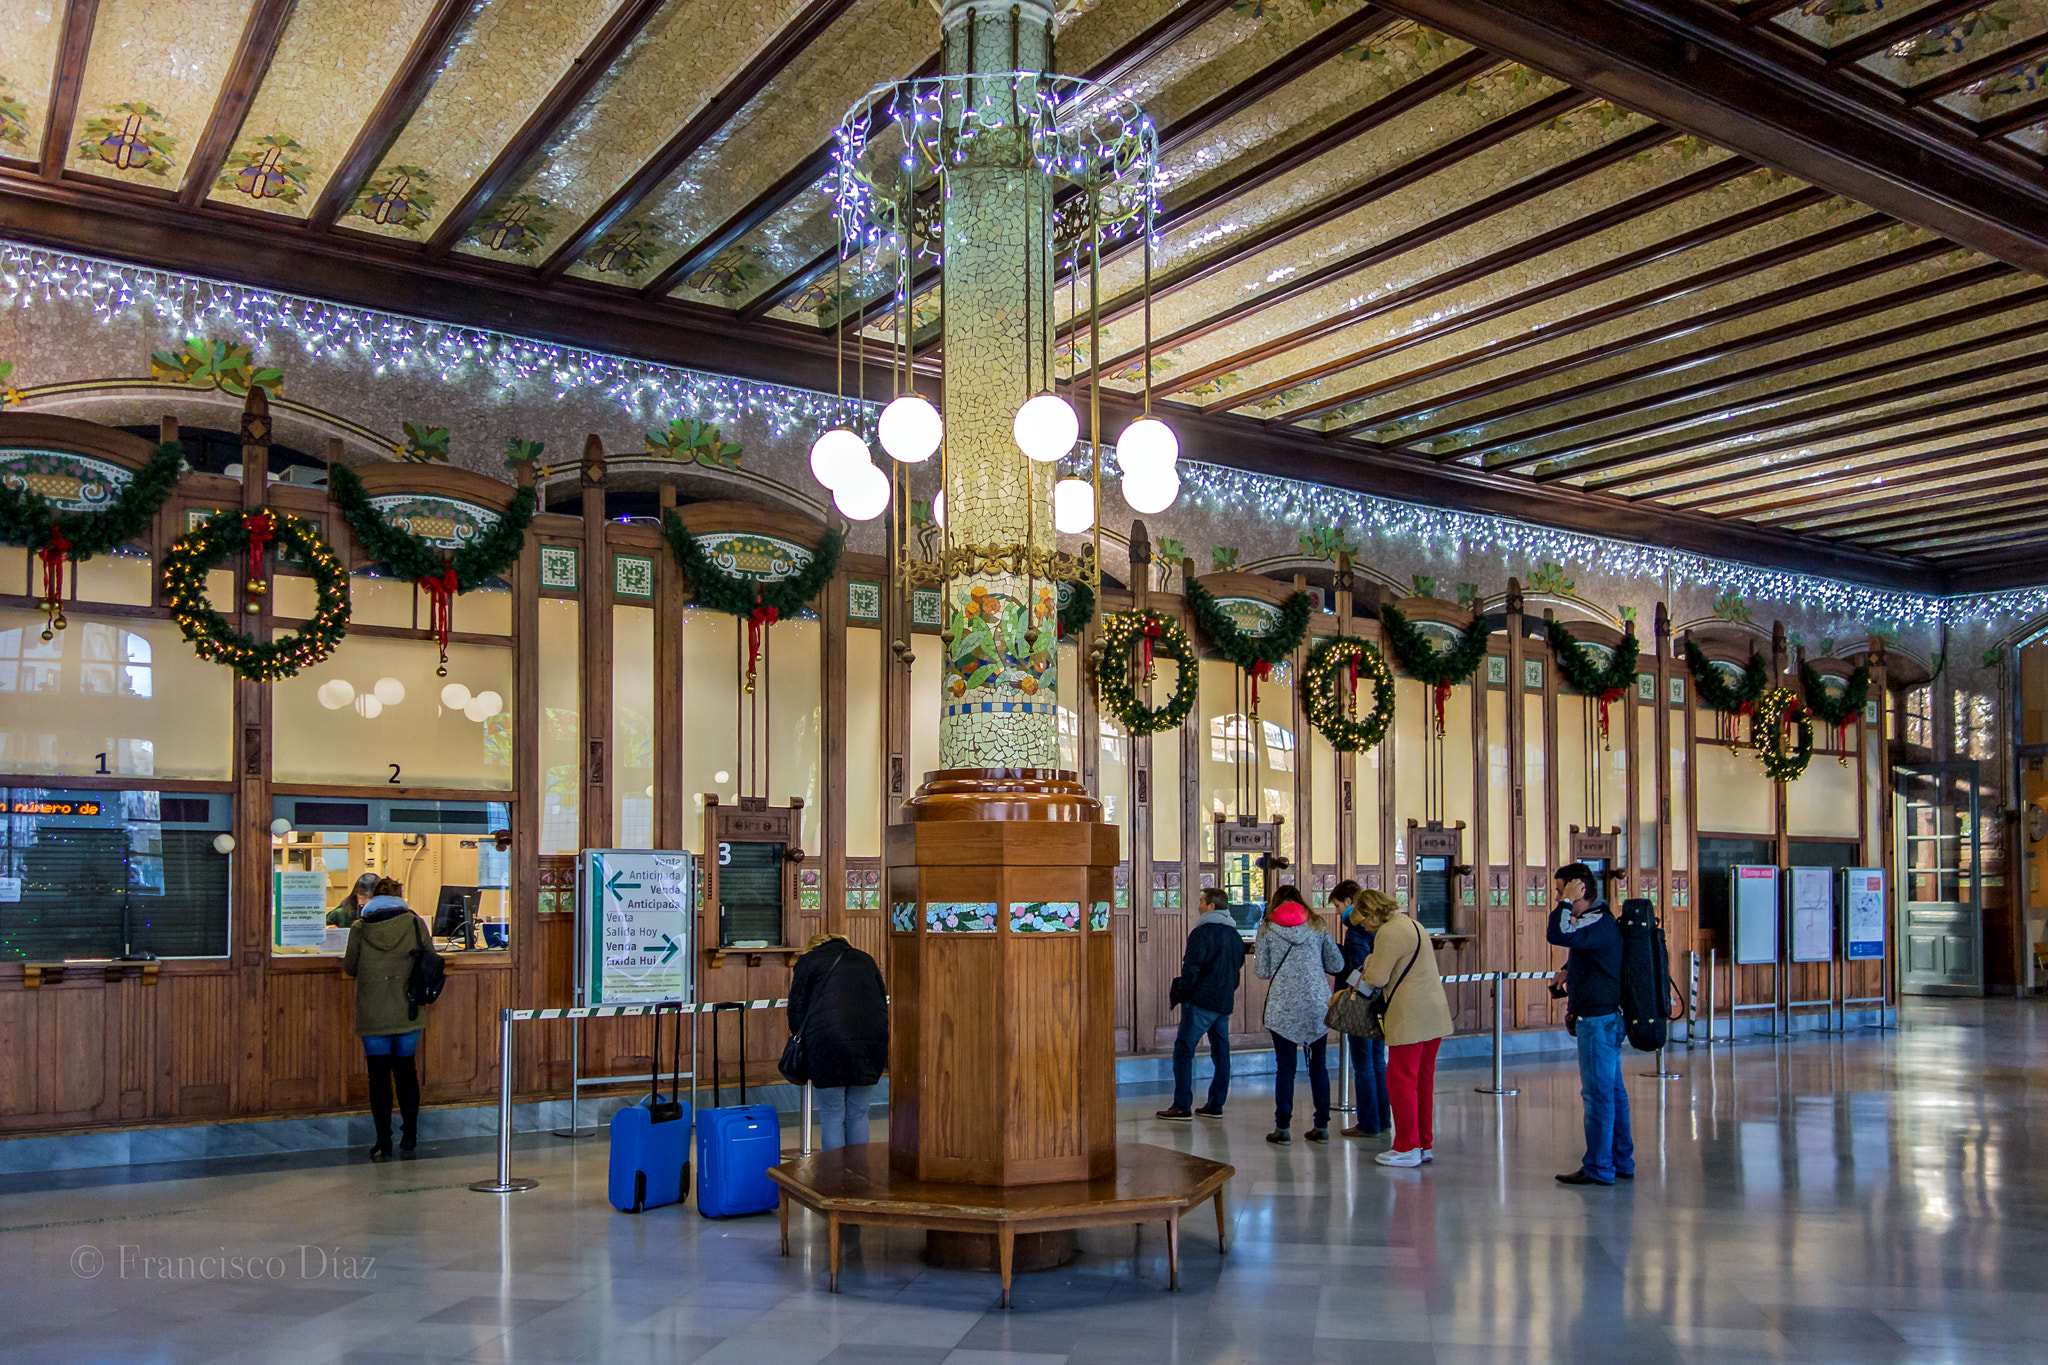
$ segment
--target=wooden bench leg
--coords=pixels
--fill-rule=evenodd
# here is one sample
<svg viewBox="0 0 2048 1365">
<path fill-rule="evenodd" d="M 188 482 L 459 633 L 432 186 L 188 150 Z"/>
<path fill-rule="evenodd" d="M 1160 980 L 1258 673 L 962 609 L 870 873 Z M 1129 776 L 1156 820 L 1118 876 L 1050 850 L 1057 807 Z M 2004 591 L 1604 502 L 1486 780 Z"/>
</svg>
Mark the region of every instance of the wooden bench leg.
<svg viewBox="0 0 2048 1365">
<path fill-rule="evenodd" d="M 1213 1197 L 1219 1242 L 1219 1255 L 1227 1250 L 1227 1230 L 1228 1226 L 1224 1188 L 1219 1186 Z"/>
<path fill-rule="evenodd" d="M 786 1196 L 779 1201 L 781 1244 L 780 1256 L 787 1258 L 790 1254 L 789 1232 L 790 1206 L 792 1201 Z"/>
<path fill-rule="evenodd" d="M 998 1234 L 1001 1287 L 1001 1298 L 1000 1307 L 1005 1310 L 1010 1309 L 1014 1255 L 1014 1229 L 1006 1223 L 1001 1225 Z"/>
<path fill-rule="evenodd" d="M 1178 1210 L 1166 1222 L 1169 1257 L 1169 1291 L 1178 1291 L 1179 1251 L 1179 1227 Z"/>
<path fill-rule="evenodd" d="M 841 1236 L 840 1223 L 836 1213 L 828 1213 L 829 1275 L 829 1292 L 836 1294 L 839 1292 L 839 1277 L 841 1254 Z"/>
</svg>

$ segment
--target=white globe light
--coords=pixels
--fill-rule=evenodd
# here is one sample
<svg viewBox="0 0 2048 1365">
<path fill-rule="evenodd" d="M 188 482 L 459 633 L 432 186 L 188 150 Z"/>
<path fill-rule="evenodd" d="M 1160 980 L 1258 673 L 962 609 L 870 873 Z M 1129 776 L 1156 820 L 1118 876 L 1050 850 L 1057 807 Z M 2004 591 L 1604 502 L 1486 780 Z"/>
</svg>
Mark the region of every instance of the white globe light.
<svg viewBox="0 0 2048 1365">
<path fill-rule="evenodd" d="M 1079 534 L 1088 530 L 1095 522 L 1094 490 L 1091 483 L 1078 478 L 1064 478 L 1055 483 L 1052 495 L 1054 524 L 1059 533 Z"/>
<path fill-rule="evenodd" d="M 1073 449 L 1079 434 L 1078 418 L 1070 404 L 1054 394 L 1044 393 L 1029 399 L 1018 411 L 1013 423 L 1013 434 L 1017 444 L 1030 459 L 1044 463 L 1057 461 Z"/>
<path fill-rule="evenodd" d="M 396 706 L 404 701 L 406 693 L 404 686 L 398 679 L 387 676 L 378 680 L 374 685 L 372 690 L 377 700 L 385 706 Z"/>
<path fill-rule="evenodd" d="M 316 693 L 319 701 L 326 709 L 337 710 L 348 706 L 354 700 L 354 690 L 351 684 L 344 679 L 336 678 L 321 684 Z"/>
<path fill-rule="evenodd" d="M 939 447 L 943 432 L 943 422 L 936 408 L 921 395 L 907 394 L 894 399 L 881 413 L 878 424 L 878 439 L 884 450 L 893 458 L 904 463 L 919 463 L 928 459 Z"/>
<path fill-rule="evenodd" d="M 809 460 L 811 472 L 823 486 L 836 492 L 841 481 L 858 474 L 859 467 L 872 465 L 870 453 L 865 441 L 847 428 L 835 428 L 822 433 L 811 449 Z"/>
<path fill-rule="evenodd" d="M 235 847 L 235 840 L 231 834 L 221 833 L 212 841 L 215 852 L 225 855 L 232 853 Z"/>
<path fill-rule="evenodd" d="M 1119 468 L 1125 475 L 1171 469 L 1177 461 L 1179 453 L 1178 441 L 1171 429 L 1158 419 L 1144 417 L 1128 426 L 1117 441 L 1116 454 Z"/>
<path fill-rule="evenodd" d="M 1141 514 L 1154 514 L 1164 510 L 1173 503 L 1180 489 L 1181 480 L 1176 470 L 1169 467 L 1162 471 L 1147 471 L 1136 474 L 1126 474 L 1122 482 L 1123 499 L 1131 509 Z"/>
<path fill-rule="evenodd" d="M 354 699 L 354 708 L 360 716 L 366 719 L 376 719 L 381 713 L 384 705 L 374 693 L 363 693 Z"/>
<path fill-rule="evenodd" d="M 440 702 L 446 710 L 461 711 L 470 703 L 472 696 L 468 688 L 461 683 L 448 683 L 440 691 Z"/>
<path fill-rule="evenodd" d="M 869 521 L 880 515 L 888 505 L 890 490 L 889 478 L 870 461 L 834 489 L 834 504 L 843 515 L 854 521 Z"/>
<path fill-rule="evenodd" d="M 942 529 L 946 526 L 946 508 L 944 491 L 940 491 L 935 496 L 932 502 L 932 514 L 935 525 Z"/>
<path fill-rule="evenodd" d="M 494 713 L 486 709 L 482 700 L 478 698 L 471 700 L 463 710 L 464 716 L 471 721 L 481 723 L 488 720 Z"/>
<path fill-rule="evenodd" d="M 274 837 L 282 838 L 291 832 L 292 828 L 291 822 L 284 818 L 280 817 L 271 821 L 270 830 Z"/>
<path fill-rule="evenodd" d="M 722 785 L 729 781 L 729 773 L 723 769 L 714 773 L 713 779 L 716 784 Z"/>
<path fill-rule="evenodd" d="M 485 719 L 493 717 L 503 712 L 504 704 L 502 696 L 494 690 L 485 690 L 474 695 L 470 704 L 483 709 Z"/>
</svg>

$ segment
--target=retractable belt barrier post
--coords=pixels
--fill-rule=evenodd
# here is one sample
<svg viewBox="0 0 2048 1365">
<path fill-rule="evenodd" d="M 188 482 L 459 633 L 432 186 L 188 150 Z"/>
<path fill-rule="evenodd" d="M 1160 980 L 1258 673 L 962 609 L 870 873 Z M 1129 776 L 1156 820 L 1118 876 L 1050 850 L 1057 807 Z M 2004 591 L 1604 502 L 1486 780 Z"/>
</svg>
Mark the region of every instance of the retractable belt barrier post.
<svg viewBox="0 0 2048 1365">
<path fill-rule="evenodd" d="M 766 1009 L 787 1007 L 787 998 L 692 1004 L 681 1002 L 652 1002 L 628 1005 L 501 1010 L 500 1065 L 496 1178 L 472 1182 L 468 1188 L 476 1192 L 501 1194 L 533 1189 L 539 1182 L 533 1178 L 513 1178 L 510 1174 L 512 1123 L 513 1065 L 513 1023 L 528 1021 L 643 1016 L 652 1015 L 657 1008 L 689 1014 L 728 1009 Z M 809 1087 L 805 1087 L 806 1115 L 808 1121 Z M 637 1078 L 618 1077 L 620 1084 Z M 810 1127 L 806 1122 L 806 1144 Z M 696 1059 L 692 1059 L 693 1080 Z"/>
<path fill-rule="evenodd" d="M 1504 1043 L 1506 1010 L 1504 985 L 1508 980 L 1547 979 L 1555 974 L 1550 972 L 1491 972 L 1444 976 L 1440 979 L 1446 984 L 1491 982 L 1494 987 L 1494 1017 L 1492 1029 L 1493 1051 L 1493 1084 L 1489 1087 L 1476 1087 L 1477 1093 L 1507 1096 L 1519 1095 L 1519 1089 L 1506 1086 L 1504 1072 Z"/>
</svg>

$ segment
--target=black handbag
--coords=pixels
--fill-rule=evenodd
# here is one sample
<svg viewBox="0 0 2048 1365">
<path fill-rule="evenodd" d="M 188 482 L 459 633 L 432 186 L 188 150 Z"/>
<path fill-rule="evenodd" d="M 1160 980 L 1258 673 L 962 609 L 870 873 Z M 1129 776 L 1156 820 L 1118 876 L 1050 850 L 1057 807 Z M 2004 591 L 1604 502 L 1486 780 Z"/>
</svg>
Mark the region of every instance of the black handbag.
<svg viewBox="0 0 2048 1365">
<path fill-rule="evenodd" d="M 778 1063 L 778 1070 L 793 1085 L 809 1084 L 810 1077 L 804 1039 L 805 1024 L 793 1032 L 786 1043 Z M 815 1005 L 825 986 L 847 954 L 842 951 L 827 970 L 813 990 L 811 1004 Z"/>
<path fill-rule="evenodd" d="M 1346 1034 L 1376 1040 L 1384 1040 L 1384 1020 L 1390 1008 L 1392 996 L 1414 965 L 1422 945 L 1421 931 L 1418 924 L 1418 943 L 1401 973 L 1383 993 L 1369 997 L 1353 987 L 1344 987 L 1332 1000 L 1326 1014 L 1326 1026 Z"/>
</svg>

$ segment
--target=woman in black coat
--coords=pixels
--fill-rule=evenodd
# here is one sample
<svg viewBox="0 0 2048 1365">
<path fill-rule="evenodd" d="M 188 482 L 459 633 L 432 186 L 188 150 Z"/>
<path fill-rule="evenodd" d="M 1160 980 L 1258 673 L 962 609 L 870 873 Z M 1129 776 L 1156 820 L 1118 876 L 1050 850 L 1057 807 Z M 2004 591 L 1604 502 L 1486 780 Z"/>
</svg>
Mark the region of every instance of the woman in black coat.
<svg viewBox="0 0 2048 1365">
<path fill-rule="evenodd" d="M 876 1084 L 887 1069 L 889 1032 L 886 988 L 876 960 L 837 934 L 813 936 L 793 973 L 787 1012 L 791 1035 L 800 1035 L 807 1076 L 789 1076 L 794 1084 L 808 1078 L 815 1088 L 823 1151 L 870 1143 L 869 1113 Z"/>
</svg>

